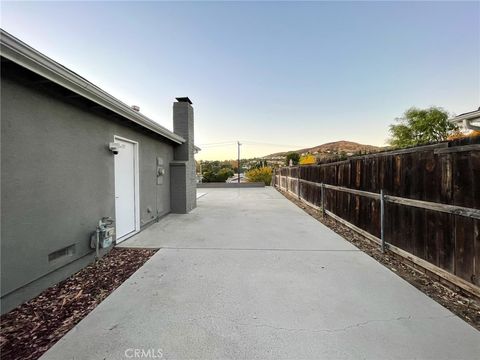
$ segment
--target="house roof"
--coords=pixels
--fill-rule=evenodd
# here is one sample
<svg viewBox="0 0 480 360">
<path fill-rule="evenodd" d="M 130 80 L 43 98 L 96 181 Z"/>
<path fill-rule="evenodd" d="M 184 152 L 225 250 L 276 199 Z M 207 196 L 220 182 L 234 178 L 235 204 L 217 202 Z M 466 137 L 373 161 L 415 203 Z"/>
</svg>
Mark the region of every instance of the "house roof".
<svg viewBox="0 0 480 360">
<path fill-rule="evenodd" d="M 477 108 L 479 109 L 473 111 L 461 114 L 452 119 L 451 120 L 451 121 L 459 124 L 463 124 L 465 128 L 469 129 L 474 130 L 480 131 L 480 108 Z"/>
<path fill-rule="evenodd" d="M 0 52 L 1 56 L 33 72 L 78 94 L 79 95 L 92 101 L 103 107 L 108 109 L 135 123 L 160 135 L 178 144 L 184 143 L 185 139 L 169 130 L 146 116 L 132 109 L 132 108 L 72 71 L 36 50 L 26 44 L 2 29 L 0 29 Z"/>
<path fill-rule="evenodd" d="M 480 108 L 477 108 L 479 109 L 473 111 L 461 114 L 457 116 L 453 119 L 455 121 L 472 120 L 480 119 Z"/>
</svg>

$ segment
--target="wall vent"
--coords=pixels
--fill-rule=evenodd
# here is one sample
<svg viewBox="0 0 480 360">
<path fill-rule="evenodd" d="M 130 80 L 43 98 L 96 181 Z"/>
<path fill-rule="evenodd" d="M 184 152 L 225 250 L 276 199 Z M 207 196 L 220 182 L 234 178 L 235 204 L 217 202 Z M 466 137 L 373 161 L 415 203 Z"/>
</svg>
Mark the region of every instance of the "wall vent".
<svg viewBox="0 0 480 360">
<path fill-rule="evenodd" d="M 65 257 L 72 256 L 75 252 L 75 244 L 68 246 L 60 249 L 49 254 L 48 257 L 49 262 L 51 262 Z"/>
</svg>

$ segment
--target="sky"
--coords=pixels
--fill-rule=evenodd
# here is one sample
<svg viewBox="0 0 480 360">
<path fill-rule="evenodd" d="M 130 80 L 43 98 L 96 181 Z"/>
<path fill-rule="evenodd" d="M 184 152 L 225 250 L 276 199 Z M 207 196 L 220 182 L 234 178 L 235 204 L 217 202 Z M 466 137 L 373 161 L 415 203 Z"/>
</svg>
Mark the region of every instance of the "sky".
<svg viewBox="0 0 480 360">
<path fill-rule="evenodd" d="M 140 111 L 167 128 L 172 129 L 172 104 L 178 96 L 190 96 L 195 110 L 195 143 L 203 149 L 195 158 L 202 160 L 236 159 L 238 139 L 241 143 L 242 159 L 342 140 L 382 146 L 388 138 L 388 127 L 410 107 L 439 106 L 454 114 L 475 110 L 480 106 L 480 2 L 170 2 L 1 2 L 1 27 L 36 49 L 74 71 L 127 104 L 140 106 Z"/>
</svg>

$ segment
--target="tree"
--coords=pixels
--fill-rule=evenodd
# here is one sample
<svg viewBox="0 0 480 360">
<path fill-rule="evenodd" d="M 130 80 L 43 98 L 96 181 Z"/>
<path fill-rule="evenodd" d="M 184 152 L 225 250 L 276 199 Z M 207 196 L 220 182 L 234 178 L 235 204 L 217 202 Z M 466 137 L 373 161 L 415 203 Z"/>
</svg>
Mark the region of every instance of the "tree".
<svg viewBox="0 0 480 360">
<path fill-rule="evenodd" d="M 268 166 L 267 161 L 268 160 L 261 159 L 255 162 L 251 165 L 251 168 L 259 168 L 266 167 Z"/>
<path fill-rule="evenodd" d="M 245 174 L 246 177 L 248 182 L 264 182 L 266 186 L 270 185 L 272 177 L 272 168 L 270 167 L 264 167 L 260 168 L 255 168 L 248 171 Z"/>
<path fill-rule="evenodd" d="M 397 147 L 406 147 L 447 140 L 448 136 L 459 128 L 448 120 L 449 116 L 447 112 L 441 108 L 437 107 L 431 107 L 427 109 L 420 109 L 413 107 L 405 112 L 403 117 L 397 120 L 398 124 L 394 124 L 390 125 L 390 131 L 391 137 L 389 140 L 390 145 Z"/>
<path fill-rule="evenodd" d="M 316 158 L 314 155 L 310 154 L 306 154 L 306 155 L 301 156 L 299 160 L 299 164 L 302 165 L 308 165 L 315 164 L 316 162 Z"/>
<path fill-rule="evenodd" d="M 217 171 L 207 171 L 203 173 L 203 182 L 224 182 L 230 177 L 234 175 L 233 171 L 230 169 L 226 168 L 222 168 Z"/>
<path fill-rule="evenodd" d="M 298 153 L 294 152 L 288 152 L 286 156 L 286 165 L 289 166 L 290 164 L 290 160 L 292 160 L 293 165 L 297 165 L 298 164 L 300 159 L 300 155 Z"/>
</svg>

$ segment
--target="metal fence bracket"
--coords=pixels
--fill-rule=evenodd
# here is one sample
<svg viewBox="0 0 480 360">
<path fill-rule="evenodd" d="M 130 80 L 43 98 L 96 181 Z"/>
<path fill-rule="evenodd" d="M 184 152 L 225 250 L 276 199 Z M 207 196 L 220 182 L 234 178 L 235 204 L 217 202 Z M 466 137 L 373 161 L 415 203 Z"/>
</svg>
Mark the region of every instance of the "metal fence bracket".
<svg viewBox="0 0 480 360">
<path fill-rule="evenodd" d="M 325 187 L 324 183 L 321 183 L 321 198 L 322 214 L 324 218 L 325 216 Z"/>
<path fill-rule="evenodd" d="M 384 208 L 385 202 L 384 192 L 381 188 L 380 195 L 380 222 L 381 230 L 380 228 L 381 234 L 381 247 L 382 253 L 385 253 L 386 249 L 386 245 L 384 233 L 385 223 L 385 206 Z"/>
</svg>

